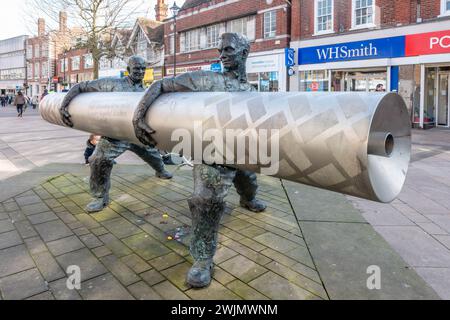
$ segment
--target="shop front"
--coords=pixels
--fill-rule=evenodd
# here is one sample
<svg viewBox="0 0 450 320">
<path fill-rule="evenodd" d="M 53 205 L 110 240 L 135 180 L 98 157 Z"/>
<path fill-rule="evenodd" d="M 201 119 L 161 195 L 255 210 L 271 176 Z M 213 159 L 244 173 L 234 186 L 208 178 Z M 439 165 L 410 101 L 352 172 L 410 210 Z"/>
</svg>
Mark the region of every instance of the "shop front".
<svg viewBox="0 0 450 320">
<path fill-rule="evenodd" d="M 265 52 L 263 53 L 255 53 L 254 55 L 250 55 L 247 61 L 247 72 L 248 80 L 257 91 L 262 92 L 271 92 L 286 91 L 286 70 L 283 63 L 284 59 L 284 53 Z"/>
<path fill-rule="evenodd" d="M 290 79 L 290 85 L 291 91 L 352 91 L 361 92 L 394 91 L 399 93 L 404 99 L 411 114 L 412 124 L 417 127 L 426 128 L 438 126 L 450 127 L 450 115 L 449 111 L 450 99 L 449 95 L 450 65 L 450 32 L 447 21 L 414 26 L 401 27 L 393 29 L 372 31 L 364 33 L 315 39 L 298 43 L 292 43 L 291 47 L 297 45 L 297 64 L 292 67 L 296 72 Z"/>
</svg>

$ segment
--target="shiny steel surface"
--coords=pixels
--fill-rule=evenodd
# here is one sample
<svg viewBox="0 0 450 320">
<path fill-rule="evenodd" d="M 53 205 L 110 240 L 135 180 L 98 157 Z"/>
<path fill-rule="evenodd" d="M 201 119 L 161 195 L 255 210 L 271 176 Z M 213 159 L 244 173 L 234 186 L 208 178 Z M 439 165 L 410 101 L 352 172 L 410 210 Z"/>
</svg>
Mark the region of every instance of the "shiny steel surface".
<svg viewBox="0 0 450 320">
<path fill-rule="evenodd" d="M 399 194 L 406 178 L 410 158 L 411 136 L 409 116 L 402 98 L 395 93 L 304 93 L 300 92 L 274 93 L 242 92 L 232 93 L 210 92 L 206 93 L 196 92 L 192 93 L 174 93 L 161 96 L 153 105 L 147 115 L 147 122 L 157 132 L 154 136 L 160 149 L 171 151 L 180 141 L 171 138 L 176 129 L 183 129 L 194 137 L 199 123 L 205 130 L 218 129 L 226 137 L 226 130 L 241 129 L 250 135 L 259 133 L 261 129 L 279 130 L 279 171 L 275 176 L 281 178 L 337 192 L 381 202 L 390 202 Z M 76 129 L 137 143 L 132 124 L 133 113 L 143 93 L 90 93 L 78 95 L 71 104 L 69 109 Z M 42 117 L 51 123 L 63 125 L 58 112 L 64 94 L 54 94 L 46 97 L 40 105 Z M 245 164 L 233 165 L 240 168 L 258 172 L 263 166 L 259 161 L 257 165 Z M 393 138 L 390 152 L 386 152 L 386 138 L 390 132 Z M 196 157 L 193 137 L 191 154 Z M 204 143 L 200 148 L 205 149 Z"/>
</svg>

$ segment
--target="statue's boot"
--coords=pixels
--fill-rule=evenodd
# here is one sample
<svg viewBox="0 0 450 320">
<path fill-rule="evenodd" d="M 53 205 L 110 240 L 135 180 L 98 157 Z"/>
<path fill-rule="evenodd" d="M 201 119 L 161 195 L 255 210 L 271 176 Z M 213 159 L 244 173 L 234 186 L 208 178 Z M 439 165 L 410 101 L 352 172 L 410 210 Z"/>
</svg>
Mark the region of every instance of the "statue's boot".
<svg viewBox="0 0 450 320">
<path fill-rule="evenodd" d="M 162 171 L 156 172 L 156 177 L 160 178 L 158 179 L 168 180 L 173 178 L 173 175 L 168 171 L 164 169 Z"/>
<path fill-rule="evenodd" d="M 264 211 L 267 207 L 265 203 L 255 198 L 258 190 L 257 177 L 255 173 L 249 171 L 245 171 L 237 170 L 234 180 L 234 184 L 238 193 L 240 196 L 240 203 L 241 207 L 245 208 L 253 212 L 260 212 Z"/>
<path fill-rule="evenodd" d="M 240 203 L 241 207 L 242 207 L 256 213 L 265 211 L 267 207 L 267 205 L 262 201 L 255 198 L 251 200 L 246 200 L 245 198 L 241 198 Z"/>
<path fill-rule="evenodd" d="M 86 207 L 86 211 L 90 213 L 93 213 L 101 211 L 106 207 L 109 205 L 109 196 L 106 196 L 102 198 L 96 198 L 91 201 Z"/>
<path fill-rule="evenodd" d="M 192 267 L 189 271 L 187 277 L 187 282 L 191 287 L 196 288 L 203 288 L 207 286 L 211 283 L 212 277 L 214 270 L 214 264 L 211 258 L 206 260 L 196 261 Z"/>
</svg>

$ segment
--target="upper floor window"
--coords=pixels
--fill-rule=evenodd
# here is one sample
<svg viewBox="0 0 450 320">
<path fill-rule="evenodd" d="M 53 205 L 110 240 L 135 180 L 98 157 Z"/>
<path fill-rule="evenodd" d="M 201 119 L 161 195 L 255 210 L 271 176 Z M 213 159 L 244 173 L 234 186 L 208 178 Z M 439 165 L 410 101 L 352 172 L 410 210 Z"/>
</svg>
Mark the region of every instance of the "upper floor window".
<svg viewBox="0 0 450 320">
<path fill-rule="evenodd" d="M 219 43 L 220 31 L 220 25 L 219 25 L 215 24 L 217 25 L 208 26 L 206 29 L 207 42 L 206 44 L 207 48 L 215 48 L 217 47 Z"/>
<path fill-rule="evenodd" d="M 446 15 L 450 15 L 450 0 L 441 0 L 441 14 L 442 16 Z"/>
<path fill-rule="evenodd" d="M 92 54 L 88 54 L 84 55 L 84 68 L 86 69 L 93 68 L 94 66 L 93 58 Z"/>
<path fill-rule="evenodd" d="M 329 33 L 333 31 L 333 22 L 334 20 L 333 11 L 334 0 L 315 0 L 315 34 Z"/>
<path fill-rule="evenodd" d="M 226 24 L 226 28 L 227 32 L 232 32 L 241 34 L 247 37 L 247 39 L 251 41 L 255 40 L 255 25 L 256 23 L 255 16 L 249 16 L 247 17 L 246 17 L 229 21 Z"/>
<path fill-rule="evenodd" d="M 264 13 L 264 38 L 268 38 L 277 36 L 276 35 L 276 11 L 270 11 Z"/>
<path fill-rule="evenodd" d="M 71 58 L 71 69 L 74 70 L 79 70 L 80 68 L 80 56 L 76 56 Z"/>
<path fill-rule="evenodd" d="M 185 51 L 190 51 L 199 50 L 200 48 L 200 37 L 201 29 L 194 29 L 196 30 L 192 30 L 185 33 Z"/>
<path fill-rule="evenodd" d="M 34 79 L 39 79 L 40 76 L 39 63 L 36 62 L 34 65 Z"/>
<path fill-rule="evenodd" d="M 48 72 L 48 66 L 47 62 L 43 62 L 45 63 L 42 63 L 41 70 L 41 78 L 45 79 L 49 77 Z"/>
<path fill-rule="evenodd" d="M 371 27 L 375 26 L 375 0 L 352 0 L 353 4 L 352 9 L 353 15 L 352 24 L 353 28 L 360 28 Z"/>
<path fill-rule="evenodd" d="M 35 58 L 39 58 L 40 56 L 40 47 L 37 43 L 34 47 L 34 56 Z"/>
</svg>

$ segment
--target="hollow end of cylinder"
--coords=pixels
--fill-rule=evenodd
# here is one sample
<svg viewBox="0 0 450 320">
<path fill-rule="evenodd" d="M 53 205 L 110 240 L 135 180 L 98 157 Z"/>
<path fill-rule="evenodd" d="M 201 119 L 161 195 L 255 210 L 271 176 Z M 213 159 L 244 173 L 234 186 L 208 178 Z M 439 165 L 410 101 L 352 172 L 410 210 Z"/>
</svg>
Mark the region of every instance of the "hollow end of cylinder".
<svg viewBox="0 0 450 320">
<path fill-rule="evenodd" d="M 386 157 L 390 157 L 391 156 L 395 146 L 395 140 L 393 135 L 389 132 L 376 132 L 371 135 L 369 139 L 368 154 Z"/>
</svg>

